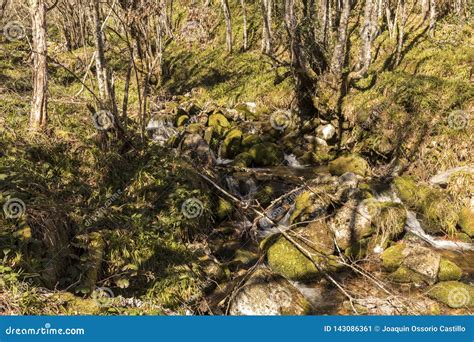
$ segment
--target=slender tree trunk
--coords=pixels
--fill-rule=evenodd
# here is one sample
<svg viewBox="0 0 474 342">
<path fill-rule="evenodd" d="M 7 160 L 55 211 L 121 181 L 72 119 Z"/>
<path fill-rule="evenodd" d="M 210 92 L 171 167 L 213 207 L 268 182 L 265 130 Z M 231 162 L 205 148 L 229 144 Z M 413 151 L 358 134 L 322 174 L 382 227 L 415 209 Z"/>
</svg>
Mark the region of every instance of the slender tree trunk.
<svg viewBox="0 0 474 342">
<path fill-rule="evenodd" d="M 372 35 L 374 30 L 373 15 L 373 9 L 374 5 L 373 0 L 366 0 L 364 10 L 364 21 L 360 31 L 362 43 L 361 53 L 359 63 L 358 73 L 359 77 L 360 77 L 367 73 L 369 67 L 371 62 L 371 51 Z"/>
<path fill-rule="evenodd" d="M 428 15 L 430 5 L 429 7 L 429 4 L 430 0 L 422 0 L 421 5 L 421 10 L 423 19 L 426 19 Z"/>
<path fill-rule="evenodd" d="M 48 93 L 47 47 L 46 9 L 45 0 L 29 0 L 31 9 L 32 21 L 32 36 L 33 58 L 33 89 L 32 104 L 30 116 L 30 128 L 34 130 L 46 127 L 48 115 L 47 111 Z"/>
<path fill-rule="evenodd" d="M 243 16 L 243 49 L 245 52 L 248 48 L 248 35 L 247 18 L 247 14 L 245 0 L 240 0 Z"/>
<path fill-rule="evenodd" d="M 436 20 L 437 18 L 436 1 L 434 0 L 430 0 L 430 18 L 429 31 L 431 36 L 434 37 L 435 33 Z"/>
<path fill-rule="evenodd" d="M 263 25 L 262 48 L 262 53 L 270 54 L 272 50 L 272 32 L 271 28 L 272 18 L 272 0 L 261 0 L 262 13 L 263 19 Z"/>
<path fill-rule="evenodd" d="M 231 18 L 230 9 L 228 4 L 228 0 L 221 0 L 225 19 L 226 27 L 226 40 L 227 50 L 230 54 L 231 53 L 233 48 L 232 29 Z"/>
<path fill-rule="evenodd" d="M 406 4 L 405 0 L 400 0 L 400 10 L 401 14 L 400 17 L 400 22 L 398 28 L 398 40 L 396 54 L 396 58 L 395 65 L 399 65 L 400 61 L 401 61 L 401 57 L 404 40 L 405 29 L 407 18 Z"/>
</svg>

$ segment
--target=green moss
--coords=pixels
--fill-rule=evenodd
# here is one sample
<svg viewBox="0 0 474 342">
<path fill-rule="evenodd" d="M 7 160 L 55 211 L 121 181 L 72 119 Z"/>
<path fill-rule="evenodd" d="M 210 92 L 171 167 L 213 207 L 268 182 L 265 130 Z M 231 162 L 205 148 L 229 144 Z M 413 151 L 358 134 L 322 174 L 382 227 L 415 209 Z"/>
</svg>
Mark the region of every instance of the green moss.
<svg viewBox="0 0 474 342">
<path fill-rule="evenodd" d="M 395 282 L 402 283 L 414 283 L 420 285 L 424 283 L 424 279 L 422 275 L 406 267 L 402 266 L 400 266 L 400 267 L 389 275 L 389 279 L 390 279 Z"/>
<path fill-rule="evenodd" d="M 242 132 L 239 128 L 234 128 L 227 133 L 223 142 L 221 146 L 221 153 L 223 158 L 233 158 L 239 152 L 241 145 L 242 136 Z"/>
<path fill-rule="evenodd" d="M 176 126 L 179 127 L 184 126 L 187 122 L 189 120 L 189 116 L 187 115 L 182 115 L 178 117 L 176 121 Z"/>
<path fill-rule="evenodd" d="M 474 307 L 474 287 L 457 281 L 447 281 L 445 282 L 441 282 L 433 286 L 427 291 L 427 295 L 432 298 L 437 300 L 442 303 L 452 308 L 469 308 Z"/>
<path fill-rule="evenodd" d="M 405 257 L 403 254 L 404 248 L 405 250 L 406 245 L 402 243 L 399 243 L 385 250 L 381 255 L 382 263 L 383 268 L 387 271 L 392 272 L 399 268 Z"/>
<path fill-rule="evenodd" d="M 471 208 L 467 208 L 467 207 L 462 209 L 459 215 L 459 225 L 464 233 L 466 233 L 470 238 L 474 237 L 474 210 Z"/>
<path fill-rule="evenodd" d="M 213 127 L 220 136 L 222 136 L 231 126 L 228 120 L 223 114 L 219 113 L 214 113 L 209 116 L 208 125 L 209 127 Z"/>
<path fill-rule="evenodd" d="M 421 213 L 423 226 L 427 232 L 432 233 L 447 232 L 445 233 L 454 234 L 456 230 L 456 224 L 458 220 L 458 216 L 455 208 L 452 202 L 447 195 L 440 190 L 431 188 L 427 185 L 416 183 L 411 177 L 395 177 L 394 184 L 398 191 L 399 196 L 405 204 Z"/>
<path fill-rule="evenodd" d="M 263 207 L 267 207 L 271 202 L 274 196 L 274 190 L 272 186 L 268 185 L 266 185 L 259 189 L 255 197 L 258 201 Z"/>
<path fill-rule="evenodd" d="M 216 210 L 216 214 L 218 218 L 222 220 L 230 216 L 231 215 L 234 208 L 232 204 L 232 203 L 227 200 L 220 197 L 219 196 L 218 203 Z"/>
<path fill-rule="evenodd" d="M 441 258 L 439 271 L 438 274 L 438 279 L 441 281 L 458 280 L 462 277 L 462 272 L 461 268 L 454 263 L 445 258 Z"/>
<path fill-rule="evenodd" d="M 355 260 L 359 260 L 365 257 L 366 256 L 370 240 L 369 238 L 365 238 L 367 239 L 362 239 L 353 244 L 344 251 L 344 253 L 346 256 L 351 258 Z"/>
<path fill-rule="evenodd" d="M 330 271 L 336 270 L 340 266 L 337 262 L 334 256 L 324 256 L 320 254 L 315 254 L 312 256 L 314 261 L 312 261 L 297 249 L 290 241 L 283 237 L 281 237 L 267 250 L 267 258 L 268 264 L 272 270 L 284 276 L 289 279 L 296 280 L 306 280 L 313 279 L 321 275 L 321 273 L 315 265 L 314 262 L 316 262 L 321 270 Z"/>
<path fill-rule="evenodd" d="M 338 175 L 339 176 L 347 172 L 352 172 L 359 175 L 364 176 L 368 175 L 370 172 L 370 168 L 366 160 L 359 156 L 360 155 L 350 154 L 352 155 L 342 156 L 334 160 L 329 163 L 329 172 L 334 175 Z"/>
<path fill-rule="evenodd" d="M 247 149 L 252 147 L 252 146 L 257 144 L 263 142 L 261 137 L 257 134 L 247 134 L 246 136 L 245 134 L 242 140 L 242 147 Z"/>
<path fill-rule="evenodd" d="M 241 167 L 247 167 L 251 166 L 253 159 L 252 155 L 248 152 L 242 152 L 235 157 L 234 162 L 234 166 Z"/>
<path fill-rule="evenodd" d="M 251 155 L 256 166 L 273 166 L 281 164 L 283 162 L 284 156 L 283 151 L 276 144 L 272 143 L 261 143 L 253 146 L 249 151 Z"/>
<path fill-rule="evenodd" d="M 299 216 L 307 209 L 310 208 L 313 203 L 312 199 L 313 197 L 311 192 L 307 191 L 305 191 L 297 196 L 295 200 L 295 208 L 293 212 L 290 217 L 290 222 L 292 222 Z"/>
</svg>

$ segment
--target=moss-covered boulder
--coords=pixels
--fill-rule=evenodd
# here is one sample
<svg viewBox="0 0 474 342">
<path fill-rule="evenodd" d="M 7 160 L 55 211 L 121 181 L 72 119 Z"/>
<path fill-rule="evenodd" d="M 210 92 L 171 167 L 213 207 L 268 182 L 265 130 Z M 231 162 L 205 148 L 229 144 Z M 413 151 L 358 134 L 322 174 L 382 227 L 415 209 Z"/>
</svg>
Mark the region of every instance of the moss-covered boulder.
<svg viewBox="0 0 474 342">
<path fill-rule="evenodd" d="M 474 307 L 474 287 L 463 283 L 458 281 L 448 281 L 444 282 L 441 282 L 433 286 L 427 291 L 427 295 L 432 298 L 437 300 L 442 303 L 452 308 L 470 308 Z"/>
<path fill-rule="evenodd" d="M 465 233 L 470 236 L 469 237 L 473 238 L 474 236 L 474 209 L 472 208 L 467 208 L 467 207 L 462 209 L 459 215 L 459 225 L 464 233 Z"/>
<path fill-rule="evenodd" d="M 224 158 L 233 158 L 237 155 L 239 151 L 241 146 L 242 136 L 242 132 L 239 128 L 234 128 L 227 133 L 221 146 L 221 156 Z"/>
<path fill-rule="evenodd" d="M 403 243 L 399 243 L 386 249 L 381 255 L 382 265 L 385 270 L 389 272 L 392 272 L 399 268 L 403 261 L 405 257 L 404 253 L 403 253 L 407 245 Z"/>
<path fill-rule="evenodd" d="M 454 263 L 449 260 L 445 258 L 441 258 L 438 276 L 439 281 L 445 281 L 458 280 L 461 278 L 462 274 L 462 269 Z"/>
<path fill-rule="evenodd" d="M 305 191 L 298 195 L 295 200 L 295 207 L 290 217 L 290 223 L 294 222 L 296 218 L 309 209 L 310 209 L 313 202 L 313 195 L 310 191 Z"/>
<path fill-rule="evenodd" d="M 263 142 L 263 141 L 260 135 L 258 134 L 247 134 L 243 136 L 242 142 L 242 146 L 244 149 L 248 149 L 252 147 L 252 146 Z"/>
<path fill-rule="evenodd" d="M 233 165 L 239 167 L 248 167 L 252 165 L 253 159 L 252 155 L 248 152 L 243 152 L 239 154 L 234 158 L 234 162 Z"/>
<path fill-rule="evenodd" d="M 278 165 L 282 163 L 284 159 L 284 155 L 283 151 L 279 147 L 279 146 L 273 143 L 262 143 L 255 145 L 248 151 L 251 155 L 256 166 L 273 166 Z"/>
<path fill-rule="evenodd" d="M 439 189 L 433 189 L 426 185 L 417 183 L 412 178 L 403 176 L 404 177 L 396 177 L 393 182 L 397 190 L 399 196 L 405 204 L 414 209 L 421 214 L 421 218 L 423 227 L 427 232 L 433 234 L 443 232 L 454 234 L 456 231 L 456 226 L 458 219 L 458 215 L 454 205 L 449 196 Z"/>
<path fill-rule="evenodd" d="M 390 274 L 388 277 L 390 280 L 399 283 L 413 283 L 417 285 L 422 285 L 424 282 L 424 277 L 420 274 L 404 266 L 400 266 L 400 267 Z"/>
<path fill-rule="evenodd" d="M 366 176 L 370 173 L 370 169 L 369 165 L 365 159 L 360 156 L 356 154 L 351 154 L 346 156 L 342 156 L 334 160 L 329 163 L 329 172 L 334 175 L 340 176 L 347 172 L 351 172 L 362 176 Z"/>
<path fill-rule="evenodd" d="M 311 313 L 312 308 L 310 304 L 301 293 L 284 278 L 278 275 L 271 273 L 268 269 L 261 268 L 252 274 L 250 278 L 239 290 L 233 298 L 230 305 L 230 315 L 305 315 Z"/>
<path fill-rule="evenodd" d="M 231 126 L 228 120 L 223 114 L 219 113 L 214 113 L 209 116 L 208 122 L 208 126 L 211 127 L 215 128 L 216 131 L 221 137 Z"/>
<path fill-rule="evenodd" d="M 313 241 L 299 239 L 292 234 L 292 239 L 305 248 L 311 254 L 312 260 L 304 254 L 290 241 L 284 237 L 280 237 L 267 251 L 267 258 L 268 264 L 273 271 L 282 275 L 289 279 L 296 280 L 307 280 L 316 278 L 322 275 L 321 271 L 337 271 L 341 266 L 337 261 L 335 256 L 324 254 L 331 252 L 333 248 L 332 241 L 330 241 L 328 236 L 319 240 L 315 235 L 324 227 L 320 226 L 315 229 L 311 232 L 305 232 Z M 314 264 L 317 263 L 318 267 Z"/>
</svg>

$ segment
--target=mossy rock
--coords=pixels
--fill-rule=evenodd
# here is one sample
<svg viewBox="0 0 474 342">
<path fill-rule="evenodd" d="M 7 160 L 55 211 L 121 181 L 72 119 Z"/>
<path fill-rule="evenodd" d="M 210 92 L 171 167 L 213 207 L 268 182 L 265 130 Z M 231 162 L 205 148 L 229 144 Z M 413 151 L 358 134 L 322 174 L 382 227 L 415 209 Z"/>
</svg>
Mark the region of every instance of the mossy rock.
<svg viewBox="0 0 474 342">
<path fill-rule="evenodd" d="M 227 133 L 221 147 L 221 154 L 223 158 L 232 158 L 236 156 L 240 150 L 242 138 L 242 132 L 239 128 L 234 128 Z"/>
<path fill-rule="evenodd" d="M 389 279 L 392 281 L 399 283 L 413 283 L 419 285 L 423 284 L 424 282 L 424 277 L 420 274 L 404 266 L 400 266 L 400 267 L 389 275 Z"/>
<path fill-rule="evenodd" d="M 452 308 L 470 308 L 474 307 L 474 287 L 463 283 L 458 281 L 448 281 L 444 282 L 441 282 L 433 286 L 427 291 L 427 295 L 432 298 L 437 300 L 442 303 Z"/>
<path fill-rule="evenodd" d="M 290 222 L 293 223 L 298 216 L 299 216 L 311 207 L 313 203 L 313 199 L 312 201 L 313 196 L 311 192 L 307 191 L 305 191 L 298 195 L 295 200 L 295 208 L 293 212 L 290 217 Z"/>
<path fill-rule="evenodd" d="M 464 233 L 466 233 L 470 238 L 474 237 L 474 209 L 465 207 L 467 208 L 462 209 L 459 215 L 459 225 Z"/>
<path fill-rule="evenodd" d="M 396 177 L 393 182 L 398 192 L 398 194 L 405 204 L 414 209 L 421 214 L 421 218 L 424 228 L 428 233 L 433 234 L 443 232 L 454 234 L 456 231 L 456 224 L 458 220 L 458 215 L 452 202 L 448 196 L 438 189 L 433 189 L 426 185 L 417 183 L 412 178 L 403 176 L 404 177 Z"/>
<path fill-rule="evenodd" d="M 462 274 L 462 269 L 454 263 L 447 259 L 443 258 L 441 258 L 438 276 L 439 281 L 443 281 L 458 280 L 461 278 Z"/>
<path fill-rule="evenodd" d="M 335 255 L 325 256 L 319 253 L 312 254 L 314 262 L 297 249 L 292 242 L 281 236 L 267 251 L 267 258 L 268 264 L 273 271 L 282 275 L 289 279 L 296 280 L 309 280 L 321 276 L 320 270 L 315 266 L 314 261 L 318 264 L 320 269 L 327 271 L 336 271 L 340 266 L 337 261 Z"/>
<path fill-rule="evenodd" d="M 283 151 L 279 147 L 279 146 L 273 143 L 262 143 L 255 145 L 248 151 L 251 155 L 256 166 L 274 166 L 278 165 L 282 163 L 284 159 L 284 155 Z"/>
<path fill-rule="evenodd" d="M 232 214 L 234 208 L 231 202 L 219 196 L 218 200 L 218 204 L 216 210 L 216 216 L 221 220 L 222 220 L 228 217 Z"/>
<path fill-rule="evenodd" d="M 60 305 L 63 306 L 66 312 L 65 313 L 69 315 L 96 315 L 101 312 L 101 308 L 98 303 L 98 302 L 92 299 L 86 299 L 76 296 L 71 293 L 67 292 L 59 292 L 52 295 L 52 300 L 59 302 Z"/>
<path fill-rule="evenodd" d="M 197 134 L 201 135 L 203 131 L 203 126 L 197 123 L 193 123 L 189 125 L 188 125 L 186 129 L 186 131 L 193 134 Z"/>
<path fill-rule="evenodd" d="M 242 142 L 242 146 L 243 148 L 248 149 L 252 147 L 252 146 L 263 142 L 262 138 L 257 134 L 247 134 L 243 136 Z"/>
<path fill-rule="evenodd" d="M 252 155 L 248 152 L 242 152 L 235 157 L 234 162 L 234 166 L 239 167 L 248 167 L 252 165 L 253 159 Z"/>
<path fill-rule="evenodd" d="M 208 126 L 211 127 L 215 128 L 216 131 L 221 137 L 231 126 L 228 120 L 223 114 L 219 113 L 214 113 L 209 116 L 208 122 Z"/>
<path fill-rule="evenodd" d="M 356 154 L 351 154 L 346 156 L 342 156 L 334 160 L 329 163 L 329 171 L 332 175 L 336 175 L 338 176 L 342 175 L 347 172 L 351 172 L 362 176 L 366 176 L 370 173 L 370 169 L 369 165 L 365 159 L 360 156 Z"/>
<path fill-rule="evenodd" d="M 355 243 L 354 243 L 343 252 L 346 256 L 355 260 L 359 260 L 365 257 L 367 254 L 368 249 L 370 241 L 370 238 L 366 238 L 360 240 Z"/>
<path fill-rule="evenodd" d="M 188 122 L 189 118 L 189 116 L 187 115 L 182 115 L 178 117 L 176 121 L 176 126 L 179 127 L 183 126 Z"/>
<path fill-rule="evenodd" d="M 405 258 L 404 251 L 407 246 L 403 243 L 399 243 L 386 249 L 381 255 L 382 265 L 385 270 L 389 272 L 393 272 L 399 268 Z"/>
</svg>

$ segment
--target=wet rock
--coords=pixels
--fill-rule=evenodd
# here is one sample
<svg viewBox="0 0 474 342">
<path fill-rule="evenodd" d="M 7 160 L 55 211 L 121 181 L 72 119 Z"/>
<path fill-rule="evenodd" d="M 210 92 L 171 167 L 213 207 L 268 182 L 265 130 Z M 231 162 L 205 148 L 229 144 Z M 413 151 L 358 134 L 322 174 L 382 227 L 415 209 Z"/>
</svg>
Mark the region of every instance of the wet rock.
<svg viewBox="0 0 474 342">
<path fill-rule="evenodd" d="M 278 165 L 282 163 L 284 159 L 284 155 L 283 151 L 279 147 L 279 146 L 273 143 L 261 143 L 256 145 L 255 145 L 248 151 L 252 157 L 255 165 L 258 166 L 273 166 Z"/>
<path fill-rule="evenodd" d="M 258 269 L 237 293 L 233 299 L 230 306 L 230 315 L 304 315 L 310 313 L 311 306 L 304 296 L 285 279 L 283 277 L 273 274 L 265 269 Z"/>
<path fill-rule="evenodd" d="M 410 302 L 408 305 L 399 300 L 395 300 L 392 298 L 381 298 L 373 296 L 368 296 L 370 297 L 355 300 L 354 306 L 359 314 L 378 315 L 396 315 L 413 313 L 427 315 L 440 314 L 439 305 L 434 301 L 428 298 L 410 298 Z M 352 308 L 348 302 L 345 302 L 344 305 L 347 309 L 352 310 Z"/>
<path fill-rule="evenodd" d="M 213 156 L 209 146 L 205 140 L 198 134 L 186 134 L 181 143 L 180 147 L 181 151 L 194 157 L 200 162 L 207 165 L 211 165 L 213 162 Z"/>
<path fill-rule="evenodd" d="M 442 303 L 452 308 L 470 308 L 474 307 L 474 287 L 457 281 L 447 281 L 445 282 L 441 282 L 433 286 L 427 291 L 427 295 L 432 298 L 437 300 Z"/>
<path fill-rule="evenodd" d="M 474 209 L 466 207 L 462 209 L 459 215 L 459 225 L 464 233 L 465 233 L 470 236 L 469 237 L 473 238 L 474 236 Z"/>
<path fill-rule="evenodd" d="M 339 176 L 347 172 L 351 172 L 363 176 L 367 176 L 370 172 L 370 168 L 366 160 L 355 154 L 351 154 L 346 156 L 342 156 L 334 160 L 329 163 L 329 172 L 334 175 L 338 175 Z"/>
</svg>

